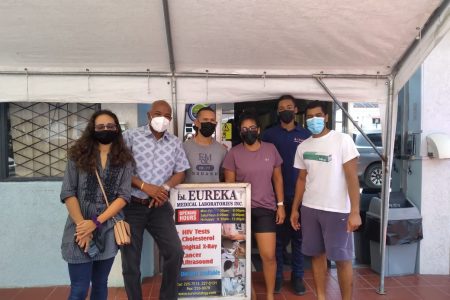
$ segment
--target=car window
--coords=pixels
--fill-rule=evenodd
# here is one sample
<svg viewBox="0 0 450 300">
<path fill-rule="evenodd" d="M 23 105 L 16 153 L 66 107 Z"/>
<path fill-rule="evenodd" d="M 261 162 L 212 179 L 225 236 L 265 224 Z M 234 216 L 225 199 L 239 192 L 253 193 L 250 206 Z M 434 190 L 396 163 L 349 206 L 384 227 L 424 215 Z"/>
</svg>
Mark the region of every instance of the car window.
<svg viewBox="0 0 450 300">
<path fill-rule="evenodd" d="M 377 133 L 375 134 L 368 134 L 369 139 L 373 142 L 375 146 L 380 147 L 382 147 L 382 142 L 381 133 Z"/>
<path fill-rule="evenodd" d="M 372 142 L 373 142 L 375 146 L 380 147 L 382 147 L 382 144 L 381 133 L 374 133 L 370 134 L 367 134 L 367 135 Z M 363 135 L 359 134 L 357 134 L 355 140 L 355 144 L 358 146 L 365 146 L 370 147 L 370 145 L 366 140 Z"/>
</svg>

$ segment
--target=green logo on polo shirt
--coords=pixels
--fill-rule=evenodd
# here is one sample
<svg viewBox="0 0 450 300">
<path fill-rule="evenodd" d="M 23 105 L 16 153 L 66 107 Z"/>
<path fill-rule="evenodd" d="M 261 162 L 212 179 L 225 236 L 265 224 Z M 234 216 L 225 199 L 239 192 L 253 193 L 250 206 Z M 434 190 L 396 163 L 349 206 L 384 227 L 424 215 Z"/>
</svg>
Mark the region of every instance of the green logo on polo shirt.
<svg viewBox="0 0 450 300">
<path fill-rule="evenodd" d="M 313 160 L 317 161 L 328 162 L 332 161 L 332 155 L 330 154 L 315 152 L 305 152 L 303 155 L 303 159 L 306 160 Z"/>
</svg>

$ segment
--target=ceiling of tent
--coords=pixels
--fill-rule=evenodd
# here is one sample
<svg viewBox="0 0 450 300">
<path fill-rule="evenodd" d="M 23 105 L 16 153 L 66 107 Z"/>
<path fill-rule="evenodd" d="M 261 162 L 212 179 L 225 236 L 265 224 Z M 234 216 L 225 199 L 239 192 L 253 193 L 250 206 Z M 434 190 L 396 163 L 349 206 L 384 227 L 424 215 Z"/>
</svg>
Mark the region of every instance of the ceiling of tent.
<svg viewBox="0 0 450 300">
<path fill-rule="evenodd" d="M 138 71 L 144 71 L 148 68 L 157 71 L 169 71 L 169 57 L 167 47 L 162 0 L 149 0 L 102 1 L 82 0 L 73 1 L 63 0 L 1 0 L 0 5 L 0 68 L 4 70 L 16 69 L 21 70 L 26 67 L 31 70 L 84 70 L 88 68 L 92 70 Z"/>
<path fill-rule="evenodd" d="M 169 6 L 176 71 L 180 73 L 187 72 L 203 72 L 207 69 L 211 72 L 235 73 L 302 74 L 310 74 L 322 72 L 333 74 L 390 74 L 390 67 L 399 60 L 434 10 L 441 4 L 442 0 L 342 0 L 338 1 L 322 0 L 245 0 L 171 0 Z M 170 72 L 169 60 L 162 0 L 95 1 L 89 0 L 70 1 L 66 0 L 2 0 L 0 4 L 0 71 L 24 70 L 49 71 L 84 70 L 88 68 L 92 71 L 141 71 Z"/>
</svg>

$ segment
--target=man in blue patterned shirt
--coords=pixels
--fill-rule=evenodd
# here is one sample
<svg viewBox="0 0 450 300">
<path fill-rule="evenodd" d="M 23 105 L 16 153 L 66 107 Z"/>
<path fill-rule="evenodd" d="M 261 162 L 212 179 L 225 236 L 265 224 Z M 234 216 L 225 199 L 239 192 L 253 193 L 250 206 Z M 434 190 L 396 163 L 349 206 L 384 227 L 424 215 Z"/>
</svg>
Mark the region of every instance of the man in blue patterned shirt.
<svg viewBox="0 0 450 300">
<path fill-rule="evenodd" d="M 125 287 L 129 300 L 142 300 L 140 262 L 144 229 L 148 231 L 153 237 L 158 246 L 164 260 L 162 281 L 160 291 L 160 299 L 177 299 L 177 289 L 178 277 L 184 254 L 179 237 L 177 233 L 173 217 L 174 210 L 168 200 L 170 188 L 182 183 L 185 177 L 185 170 L 189 169 L 189 164 L 180 140 L 175 136 L 166 131 L 172 118 L 172 111 L 170 106 L 166 101 L 160 100 L 153 103 L 151 110 L 148 112 L 149 124 L 138 128 L 129 130 L 124 133 L 124 138 L 134 157 L 136 164 L 132 180 L 131 203 L 124 208 L 125 218 L 131 227 L 131 244 L 122 248 L 122 264 Z"/>
</svg>

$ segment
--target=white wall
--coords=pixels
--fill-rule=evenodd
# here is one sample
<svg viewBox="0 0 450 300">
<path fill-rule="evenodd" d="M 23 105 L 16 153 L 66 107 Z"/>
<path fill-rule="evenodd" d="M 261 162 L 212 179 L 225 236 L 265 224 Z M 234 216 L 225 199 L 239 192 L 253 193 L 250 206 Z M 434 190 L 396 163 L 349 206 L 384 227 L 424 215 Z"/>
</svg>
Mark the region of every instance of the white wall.
<svg viewBox="0 0 450 300">
<path fill-rule="evenodd" d="M 127 126 L 127 128 L 135 128 L 137 127 L 138 117 L 137 108 L 137 104 L 133 103 L 123 103 L 119 104 L 115 103 L 102 103 L 101 106 L 102 109 L 106 109 L 110 110 L 117 115 L 118 118 L 120 123 L 124 123 L 125 122 Z"/>
<path fill-rule="evenodd" d="M 424 239 L 421 243 L 420 256 L 420 274 L 450 274 L 450 202 L 449 198 L 450 192 L 450 160 L 434 160 L 423 160 L 422 177 L 422 194 L 421 211 L 423 218 Z M 450 33 L 448 33 L 438 46 L 434 49 L 425 61 L 423 67 L 422 128 L 422 146 L 421 153 L 424 157 L 427 153 L 425 138 L 429 133 L 440 132 L 450 135 Z"/>
</svg>

